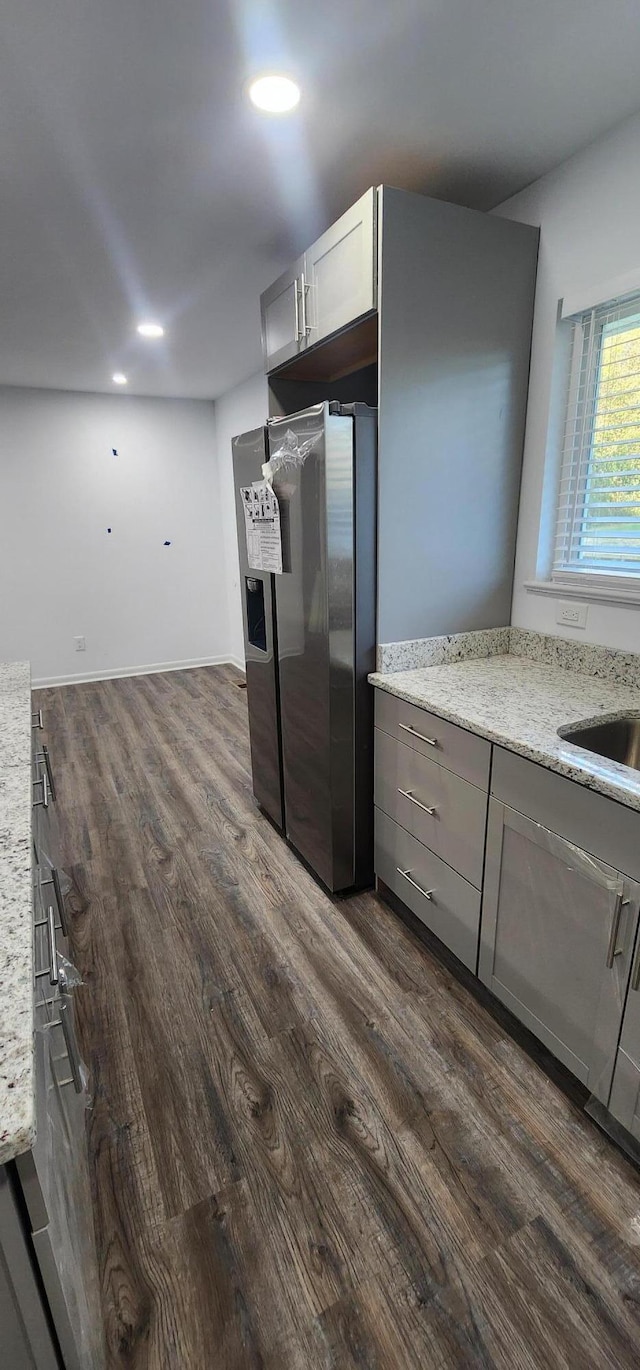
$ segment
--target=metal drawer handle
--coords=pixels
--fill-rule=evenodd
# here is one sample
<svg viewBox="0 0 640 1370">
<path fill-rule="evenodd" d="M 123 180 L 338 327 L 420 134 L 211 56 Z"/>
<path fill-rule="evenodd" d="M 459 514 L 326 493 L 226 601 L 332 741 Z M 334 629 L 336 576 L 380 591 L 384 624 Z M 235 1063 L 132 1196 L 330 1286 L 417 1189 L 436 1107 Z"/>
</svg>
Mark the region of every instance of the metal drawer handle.
<svg viewBox="0 0 640 1370">
<path fill-rule="evenodd" d="M 52 769 L 49 751 L 47 746 L 43 744 L 41 752 L 38 757 L 38 761 L 44 761 L 52 801 L 55 802 L 57 797 L 55 784 Z"/>
<path fill-rule="evenodd" d="M 629 905 L 629 900 L 623 898 L 623 894 L 620 890 L 616 896 L 607 953 L 606 966 L 610 970 L 613 966 L 615 957 L 622 954 L 623 949 L 616 947 L 617 940 L 621 916 L 623 908 Z"/>
<path fill-rule="evenodd" d="M 427 744 L 435 748 L 438 744 L 437 739 L 427 737 L 419 732 L 411 726 L 400 723 L 398 727 Z"/>
<path fill-rule="evenodd" d="M 81 1063 L 75 1040 L 75 1036 L 68 1022 L 68 1009 L 63 1008 L 61 1015 L 61 1022 L 67 1055 L 71 1071 L 71 1077 L 59 1083 L 61 1087 L 73 1083 L 75 1092 L 79 1094 L 83 1092 L 84 1085 L 82 1076 Z"/>
<path fill-rule="evenodd" d="M 433 817 L 437 812 L 436 806 L 428 806 L 424 804 L 415 797 L 412 792 L 398 788 L 397 792 L 401 795 L 409 800 L 413 804 Z"/>
<path fill-rule="evenodd" d="M 640 988 L 640 937 L 639 939 L 635 962 L 631 978 L 631 990 L 637 992 Z"/>
<path fill-rule="evenodd" d="M 42 887 L 53 885 L 60 921 L 60 925 L 64 936 L 68 938 L 68 927 L 66 917 L 66 913 L 59 874 L 56 868 L 51 867 L 51 878 L 41 882 Z"/>
<path fill-rule="evenodd" d="M 41 730 L 43 730 L 44 727 L 42 709 L 37 710 L 39 711 L 32 713 L 32 727 Z"/>
<path fill-rule="evenodd" d="M 45 807 L 45 809 L 49 807 L 49 789 L 46 771 L 40 778 L 32 782 L 33 786 L 40 785 L 42 786 L 42 799 L 33 801 L 33 807 L 41 806 Z"/>
<path fill-rule="evenodd" d="M 48 907 L 46 923 L 48 931 L 48 935 L 50 959 L 50 963 L 48 968 L 44 970 L 36 972 L 35 978 L 38 979 L 48 975 L 51 985 L 56 986 L 59 982 L 59 975 L 57 959 L 57 952 L 55 932 L 55 915 L 53 905 Z"/>
<path fill-rule="evenodd" d="M 403 870 L 400 868 L 396 868 L 396 871 L 426 899 L 430 901 L 433 899 L 433 891 L 426 891 L 411 878 L 410 870 Z"/>
</svg>

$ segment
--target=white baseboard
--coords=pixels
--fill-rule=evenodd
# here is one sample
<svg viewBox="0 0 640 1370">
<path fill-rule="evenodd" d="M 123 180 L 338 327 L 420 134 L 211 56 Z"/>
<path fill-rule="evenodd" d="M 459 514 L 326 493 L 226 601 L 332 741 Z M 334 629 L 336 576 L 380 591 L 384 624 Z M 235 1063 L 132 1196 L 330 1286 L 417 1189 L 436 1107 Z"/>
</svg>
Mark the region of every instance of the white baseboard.
<svg viewBox="0 0 640 1370">
<path fill-rule="evenodd" d="M 197 668 L 205 666 L 232 665 L 244 673 L 245 665 L 234 658 L 226 655 L 144 665 L 136 667 L 107 669 L 64 676 L 37 678 L 32 679 L 32 689 L 38 689 L 85 683 L 109 679 L 117 679 L 135 676 Z"/>
</svg>

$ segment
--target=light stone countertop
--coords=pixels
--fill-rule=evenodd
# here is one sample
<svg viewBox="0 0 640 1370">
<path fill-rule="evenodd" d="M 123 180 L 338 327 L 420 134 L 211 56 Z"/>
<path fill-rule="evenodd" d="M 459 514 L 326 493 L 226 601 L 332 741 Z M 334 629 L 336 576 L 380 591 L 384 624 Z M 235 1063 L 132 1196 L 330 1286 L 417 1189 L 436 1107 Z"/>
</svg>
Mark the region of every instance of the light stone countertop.
<svg viewBox="0 0 640 1370">
<path fill-rule="evenodd" d="M 31 821 L 31 708 L 30 669 L 27 663 L 0 664 L 0 969 L 2 992 L 0 1016 L 0 1163 L 4 1163 L 29 1148 L 34 1136 L 35 1119 L 34 1104 L 32 848 Z"/>
<path fill-rule="evenodd" d="M 558 728 L 587 720 L 598 720 L 601 716 L 632 712 L 640 716 L 640 687 L 509 654 L 501 654 L 408 670 L 370 674 L 370 683 L 600 793 L 640 811 L 640 772 L 563 741 L 557 734 Z"/>
</svg>

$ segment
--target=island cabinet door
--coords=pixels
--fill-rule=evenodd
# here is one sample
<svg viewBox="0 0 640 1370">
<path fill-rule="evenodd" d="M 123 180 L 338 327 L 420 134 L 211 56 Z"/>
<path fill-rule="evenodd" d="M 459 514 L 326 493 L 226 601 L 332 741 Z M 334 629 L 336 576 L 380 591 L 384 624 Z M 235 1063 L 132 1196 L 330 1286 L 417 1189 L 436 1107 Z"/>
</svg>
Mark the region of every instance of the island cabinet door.
<svg viewBox="0 0 640 1370">
<path fill-rule="evenodd" d="M 610 1112 L 640 1142 L 640 931 L 637 938 L 635 955 L 624 1016 L 619 1050 L 617 1054 L 609 1107 Z"/>
<path fill-rule="evenodd" d="M 608 1100 L 619 1037 L 637 921 L 639 887 L 596 858 L 523 815 L 492 799 L 490 805 L 479 970 L 481 980 L 604 1104 Z"/>
</svg>

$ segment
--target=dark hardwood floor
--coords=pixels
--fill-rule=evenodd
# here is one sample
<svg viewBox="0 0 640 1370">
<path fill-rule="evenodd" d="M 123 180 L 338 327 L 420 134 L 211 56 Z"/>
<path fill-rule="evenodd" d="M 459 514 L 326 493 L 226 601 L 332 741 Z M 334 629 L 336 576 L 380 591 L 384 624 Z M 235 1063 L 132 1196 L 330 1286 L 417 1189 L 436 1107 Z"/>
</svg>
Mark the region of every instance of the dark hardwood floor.
<svg viewBox="0 0 640 1370">
<path fill-rule="evenodd" d="M 337 903 L 323 893 L 257 809 L 251 795 L 245 695 L 232 668 L 220 667 L 40 691 L 57 772 L 63 848 L 74 882 L 74 953 L 87 983 L 80 993 L 81 1028 L 95 1091 L 89 1129 L 105 1328 L 112 1370 L 386 1370 L 451 1367 L 637 1367 L 640 1356 L 640 1176 L 400 919 L 371 893 Z"/>
</svg>

